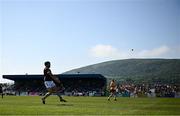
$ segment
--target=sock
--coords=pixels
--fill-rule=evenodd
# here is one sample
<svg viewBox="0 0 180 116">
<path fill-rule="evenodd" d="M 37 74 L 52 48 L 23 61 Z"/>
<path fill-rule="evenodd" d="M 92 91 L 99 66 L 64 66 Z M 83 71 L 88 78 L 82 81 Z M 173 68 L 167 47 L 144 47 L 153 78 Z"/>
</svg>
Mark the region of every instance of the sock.
<svg viewBox="0 0 180 116">
<path fill-rule="evenodd" d="M 46 94 L 43 98 L 44 99 L 45 99 L 52 94 L 49 92 L 47 93 Z"/>
<path fill-rule="evenodd" d="M 63 99 L 59 92 L 57 92 L 57 95 L 61 101 Z"/>
</svg>

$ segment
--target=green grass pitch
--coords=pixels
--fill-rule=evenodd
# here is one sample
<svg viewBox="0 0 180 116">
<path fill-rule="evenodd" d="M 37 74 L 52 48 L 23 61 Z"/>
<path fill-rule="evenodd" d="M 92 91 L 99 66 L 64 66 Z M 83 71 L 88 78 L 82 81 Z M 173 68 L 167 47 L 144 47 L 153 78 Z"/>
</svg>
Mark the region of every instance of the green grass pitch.
<svg viewBox="0 0 180 116">
<path fill-rule="evenodd" d="M 69 97 L 65 96 L 64 98 L 69 102 L 63 103 L 64 102 L 59 102 L 59 100 L 57 96 L 51 96 L 47 98 L 46 103 L 45 105 L 41 103 L 41 97 L 37 96 L 5 96 L 4 99 L 0 99 L 0 115 L 180 115 L 180 98 L 123 98 L 121 97 L 117 98 L 117 101 L 107 101 L 107 97 Z"/>
</svg>

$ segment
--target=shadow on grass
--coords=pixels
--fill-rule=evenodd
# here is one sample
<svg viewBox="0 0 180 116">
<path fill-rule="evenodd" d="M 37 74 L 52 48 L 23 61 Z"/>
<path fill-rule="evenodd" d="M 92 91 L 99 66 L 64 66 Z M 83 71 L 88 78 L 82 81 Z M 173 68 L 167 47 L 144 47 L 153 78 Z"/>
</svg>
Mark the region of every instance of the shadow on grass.
<svg viewBox="0 0 180 116">
<path fill-rule="evenodd" d="M 73 106 L 73 104 L 57 104 L 57 106 Z"/>
</svg>

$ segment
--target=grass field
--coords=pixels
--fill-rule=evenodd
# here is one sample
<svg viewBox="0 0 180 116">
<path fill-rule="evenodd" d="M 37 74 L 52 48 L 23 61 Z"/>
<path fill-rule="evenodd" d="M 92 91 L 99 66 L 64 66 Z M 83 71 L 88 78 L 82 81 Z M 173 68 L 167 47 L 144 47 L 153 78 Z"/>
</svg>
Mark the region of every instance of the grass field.
<svg viewBox="0 0 180 116">
<path fill-rule="evenodd" d="M 48 114 L 55 115 L 60 115 L 58 114 L 65 115 L 111 115 L 144 115 L 180 115 L 180 99 L 176 98 L 122 98 L 118 98 L 118 101 L 107 101 L 107 97 L 65 97 L 65 99 L 69 101 L 65 103 L 60 102 L 56 96 L 50 96 L 47 100 L 45 105 L 41 103 L 40 97 L 38 96 L 5 96 L 4 99 L 0 99 L 0 115 L 50 115 Z"/>
</svg>

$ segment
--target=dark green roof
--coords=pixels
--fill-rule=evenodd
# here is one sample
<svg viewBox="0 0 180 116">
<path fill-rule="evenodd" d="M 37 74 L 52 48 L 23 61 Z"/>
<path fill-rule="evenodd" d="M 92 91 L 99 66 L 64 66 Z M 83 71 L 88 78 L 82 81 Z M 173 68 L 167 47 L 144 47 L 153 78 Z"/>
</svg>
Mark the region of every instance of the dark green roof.
<svg viewBox="0 0 180 116">
<path fill-rule="evenodd" d="M 16 80 L 35 80 L 33 79 L 38 80 L 43 80 L 44 75 L 43 77 L 43 75 L 3 75 L 4 80 L 5 79 Z M 105 78 L 104 79 L 106 78 L 100 74 L 60 74 L 58 75 L 54 75 L 57 76 L 59 78 L 79 78 L 77 79 L 84 78 L 103 78 L 101 79 Z"/>
</svg>

